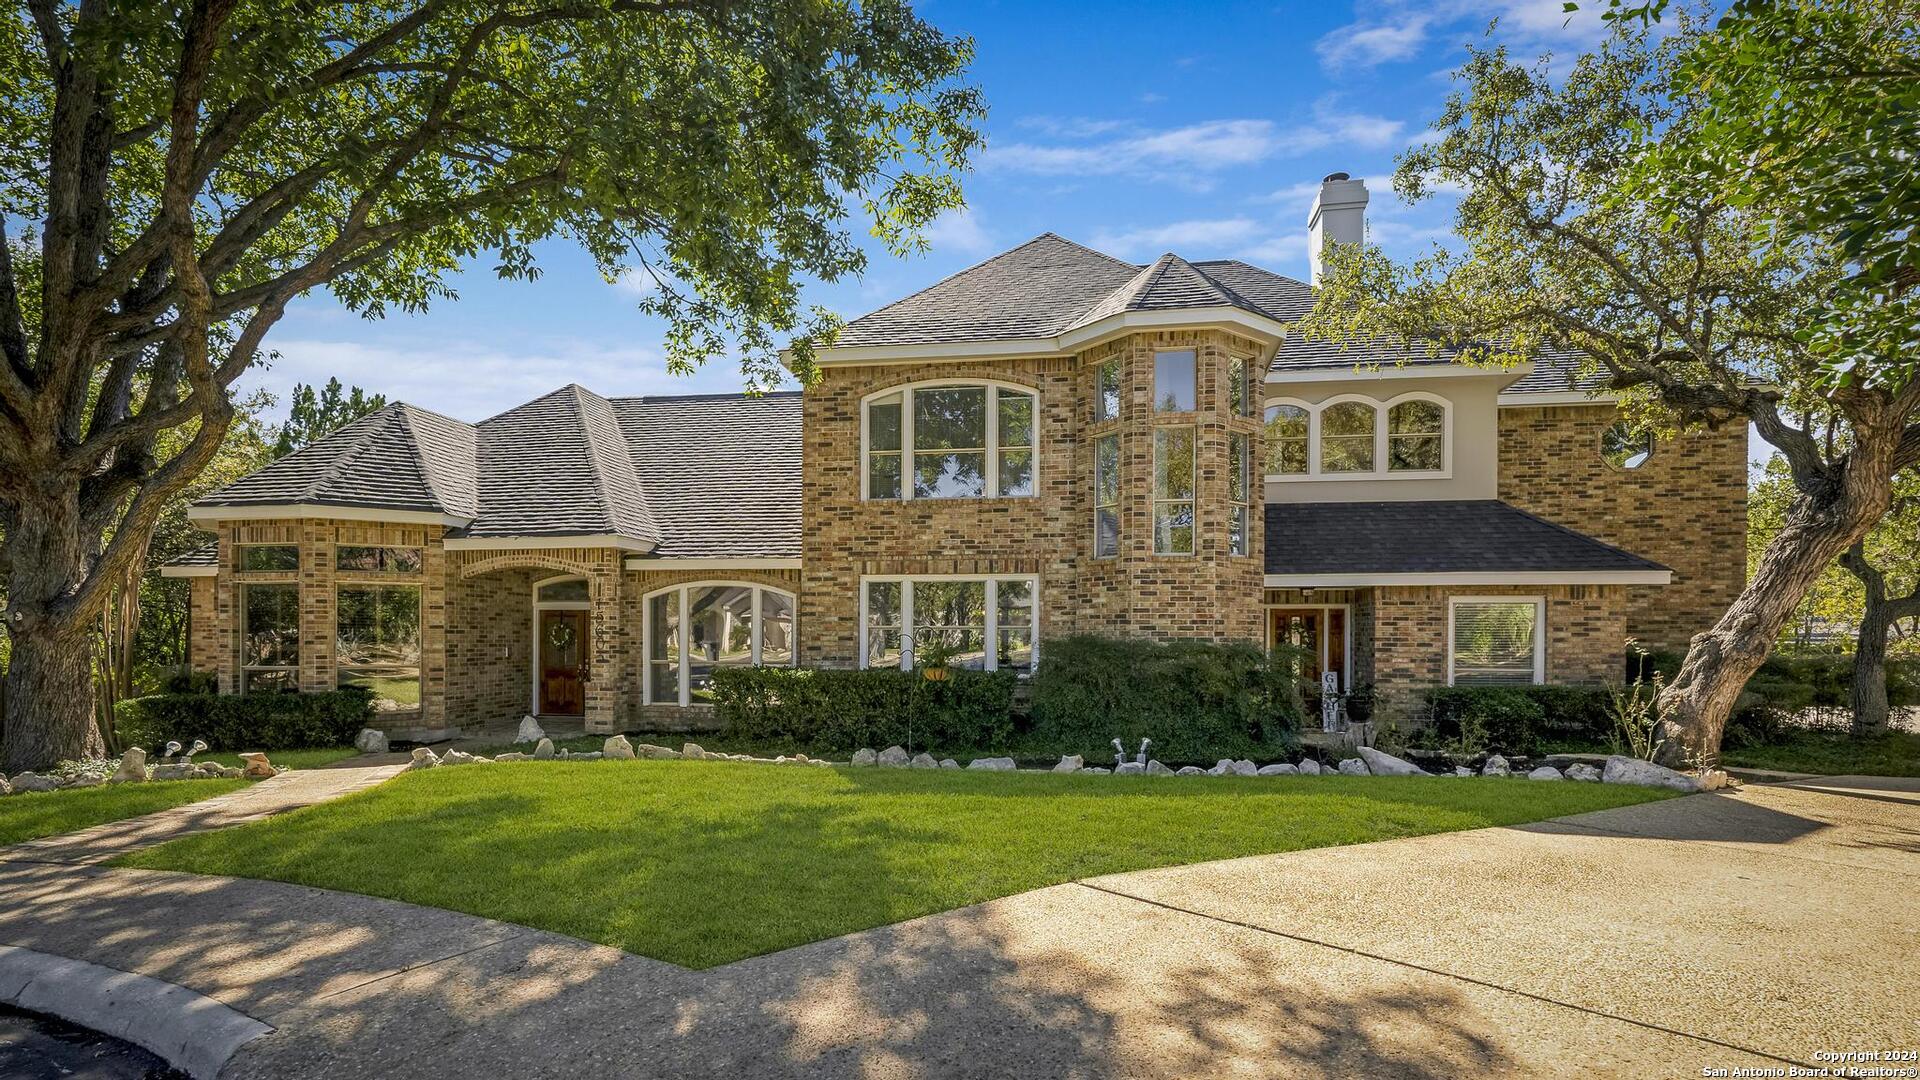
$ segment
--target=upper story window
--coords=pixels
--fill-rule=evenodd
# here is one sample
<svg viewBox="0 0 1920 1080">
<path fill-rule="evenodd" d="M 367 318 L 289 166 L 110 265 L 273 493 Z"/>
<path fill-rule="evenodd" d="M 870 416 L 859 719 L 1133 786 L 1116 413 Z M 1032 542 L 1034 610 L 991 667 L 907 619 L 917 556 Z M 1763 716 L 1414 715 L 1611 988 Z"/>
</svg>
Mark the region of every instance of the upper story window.
<svg viewBox="0 0 1920 1080">
<path fill-rule="evenodd" d="M 1154 407 L 1156 412 L 1181 412 L 1194 411 L 1197 407 L 1197 381 L 1196 354 L 1194 350 L 1156 351 L 1154 359 Z"/>
<path fill-rule="evenodd" d="M 1119 418 L 1121 395 L 1121 361 L 1116 358 L 1100 364 L 1096 372 L 1096 383 L 1094 397 L 1094 419 L 1096 423 Z"/>
<path fill-rule="evenodd" d="M 1120 477 L 1119 438 L 1115 433 L 1098 437 L 1094 443 L 1094 488 L 1095 522 L 1094 557 L 1110 557 L 1118 554 L 1120 529 L 1119 508 Z"/>
<path fill-rule="evenodd" d="M 1251 437 L 1244 433 L 1234 433 L 1229 436 L 1229 518 L 1228 551 L 1230 555 L 1239 556 L 1247 554 L 1250 511 L 1251 475 Z"/>
<path fill-rule="evenodd" d="M 1625 421 L 1620 421 L 1603 430 L 1600 441 L 1600 450 L 1602 458 L 1610 467 L 1622 470 L 1631 470 L 1640 468 L 1650 460 L 1653 453 L 1653 440 L 1650 432 L 1636 430 L 1632 425 Z"/>
<path fill-rule="evenodd" d="M 293 571 L 299 569 L 299 549 L 297 545 L 248 544 L 237 548 L 236 563 L 238 570 L 268 572 Z"/>
<path fill-rule="evenodd" d="M 1036 395 L 1030 390 L 990 383 L 911 386 L 867 400 L 863 436 L 865 497 L 870 499 L 1029 496 L 1034 493 L 1037 438 Z"/>
<path fill-rule="evenodd" d="M 1271 403 L 1266 410 L 1267 476 L 1274 478 L 1342 479 L 1445 478 L 1450 467 L 1451 411 L 1446 401 L 1423 394 L 1407 394 L 1384 402 L 1350 396 L 1319 404 L 1283 401 Z"/>
</svg>

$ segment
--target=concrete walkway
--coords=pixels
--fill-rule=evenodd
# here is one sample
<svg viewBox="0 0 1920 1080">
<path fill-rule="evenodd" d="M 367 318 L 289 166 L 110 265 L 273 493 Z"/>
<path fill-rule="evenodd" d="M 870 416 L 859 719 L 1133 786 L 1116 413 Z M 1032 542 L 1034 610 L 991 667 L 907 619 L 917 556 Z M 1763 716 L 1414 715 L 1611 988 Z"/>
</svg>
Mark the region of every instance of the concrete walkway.
<svg viewBox="0 0 1920 1080">
<path fill-rule="evenodd" d="M 42 862 L 0 861 L 0 941 L 181 983 L 277 1029 L 241 1049 L 222 1075 L 228 1078 L 554 1076 L 1411 1076 L 1601 1074 L 1700 1076 L 1702 1069 L 1812 1064 L 1819 1052 L 1915 1046 L 1920 1002 L 1910 991 L 1914 943 L 1920 939 L 1920 781 L 1838 778 L 1679 799 L 1536 824 L 1172 868 L 1066 884 L 697 973 L 547 933 L 432 909 L 281 884 Z"/>
</svg>

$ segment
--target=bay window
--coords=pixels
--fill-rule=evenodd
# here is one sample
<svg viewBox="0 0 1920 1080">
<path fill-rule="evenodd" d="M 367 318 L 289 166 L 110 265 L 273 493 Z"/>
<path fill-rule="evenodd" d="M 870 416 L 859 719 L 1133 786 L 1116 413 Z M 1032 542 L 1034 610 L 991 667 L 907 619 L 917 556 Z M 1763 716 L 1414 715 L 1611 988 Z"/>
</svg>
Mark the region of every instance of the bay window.
<svg viewBox="0 0 1920 1080">
<path fill-rule="evenodd" d="M 1194 552 L 1195 490 L 1195 452 L 1196 430 L 1188 426 L 1155 429 L 1154 480 L 1154 549 L 1156 554 L 1190 554 Z"/>
<path fill-rule="evenodd" d="M 1094 557 L 1110 557 L 1118 554 L 1120 527 L 1119 509 L 1120 471 L 1118 435 L 1111 434 L 1097 438 L 1094 443 L 1094 492 L 1095 514 Z"/>
<path fill-rule="evenodd" d="M 336 569 L 349 572 L 372 573 L 417 574 L 422 570 L 422 552 L 421 548 L 340 545 L 336 549 Z"/>
<path fill-rule="evenodd" d="M 1097 368 L 1093 418 L 1096 423 L 1119 418 L 1121 398 L 1121 360 L 1113 359 L 1103 363 Z"/>
<path fill-rule="evenodd" d="M 241 586 L 242 620 L 241 693 L 297 691 L 299 658 L 299 586 L 292 584 L 246 584 Z"/>
<path fill-rule="evenodd" d="M 669 588 L 649 595 L 644 600 L 645 697 L 647 702 L 685 705 L 709 699 L 713 673 L 720 668 L 752 666 L 791 666 L 796 655 L 794 597 L 788 592 L 749 583 L 703 582 Z"/>
<path fill-rule="evenodd" d="M 375 710 L 386 712 L 416 709 L 420 706 L 420 588 L 416 585 L 355 585 L 338 586 L 336 616 L 336 663 L 337 685 L 361 685 L 373 690 Z"/>
<path fill-rule="evenodd" d="M 988 670 L 1030 670 L 1034 662 L 1039 630 L 1036 579 L 1029 576 L 864 578 L 861 599 L 861 667 L 915 667 L 915 654 L 936 645 L 952 652 L 949 666 Z"/>
<path fill-rule="evenodd" d="M 1037 400 L 1034 392 L 990 383 L 906 387 L 867 401 L 864 411 L 863 436 L 865 497 L 870 499 L 1016 497 L 1035 493 L 1037 451 Z"/>
<path fill-rule="evenodd" d="M 299 549 L 297 545 L 253 544 L 238 546 L 236 552 L 236 566 L 238 570 L 252 572 L 281 572 L 299 570 Z"/>
<path fill-rule="evenodd" d="M 1248 553 L 1248 537 L 1251 497 L 1251 442 L 1249 434 L 1235 433 L 1229 436 L 1229 480 L 1228 554 L 1241 557 Z"/>
</svg>

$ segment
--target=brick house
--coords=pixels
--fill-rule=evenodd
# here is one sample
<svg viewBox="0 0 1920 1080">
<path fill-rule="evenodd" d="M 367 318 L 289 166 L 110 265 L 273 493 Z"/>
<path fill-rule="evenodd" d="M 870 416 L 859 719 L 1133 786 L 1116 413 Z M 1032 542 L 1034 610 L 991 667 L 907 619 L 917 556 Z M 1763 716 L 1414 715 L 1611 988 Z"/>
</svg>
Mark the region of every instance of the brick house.
<svg viewBox="0 0 1920 1080">
<path fill-rule="evenodd" d="M 1575 357 L 1549 353 L 1518 369 L 1490 370 L 1385 345 L 1327 346 L 1287 335 L 1312 302 L 1312 286 L 1236 261 L 1126 263 L 1048 233 L 853 322 L 821 357 L 822 379 L 803 393 L 607 399 L 573 385 L 473 425 L 406 404 L 391 405 L 198 502 L 189 513 L 217 542 L 162 571 L 191 579 L 191 662 L 233 693 L 369 684 L 399 730 L 470 729 L 530 713 L 581 716 L 588 731 L 701 729 L 713 720 L 703 700 L 712 669 L 733 664 L 912 665 L 915 645 L 944 640 L 970 665 L 1028 669 L 1047 639 L 1077 632 L 1300 644 L 1342 690 L 1375 685 L 1385 715 L 1415 716 L 1419 691 L 1446 683 L 1593 682 L 1619 678 L 1627 638 L 1676 650 L 1715 619 L 1744 585 L 1745 431 L 1729 428 L 1652 442 L 1620 425 L 1611 399 L 1577 383 Z M 1363 236 L 1365 185 L 1336 174 L 1325 183 L 1309 222 L 1313 249 Z"/>
</svg>

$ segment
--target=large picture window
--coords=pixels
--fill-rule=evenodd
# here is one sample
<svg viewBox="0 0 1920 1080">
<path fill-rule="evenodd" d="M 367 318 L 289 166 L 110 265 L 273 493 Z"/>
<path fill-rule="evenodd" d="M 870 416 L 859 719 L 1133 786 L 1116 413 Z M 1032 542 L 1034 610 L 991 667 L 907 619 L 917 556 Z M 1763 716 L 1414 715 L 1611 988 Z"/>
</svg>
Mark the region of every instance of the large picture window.
<svg viewBox="0 0 1920 1080">
<path fill-rule="evenodd" d="M 1187 426 L 1155 429 L 1154 482 L 1154 549 L 1156 554 L 1190 554 L 1194 553 L 1195 489 L 1195 429 Z"/>
<path fill-rule="evenodd" d="M 1540 598 L 1478 597 L 1455 597 L 1450 599 L 1448 684 L 1453 685 L 1522 685 L 1544 683 L 1543 623 L 1545 602 Z"/>
<path fill-rule="evenodd" d="M 1120 530 L 1119 503 L 1120 480 L 1119 435 L 1111 434 L 1097 438 L 1094 443 L 1094 492 L 1095 514 L 1094 555 L 1099 558 L 1118 555 Z"/>
<path fill-rule="evenodd" d="M 1036 578 L 1016 576 L 868 578 L 863 582 L 861 667 L 912 667 L 915 652 L 936 643 L 957 651 L 951 665 L 989 670 L 1030 670 L 1035 660 L 1039 632 Z"/>
<path fill-rule="evenodd" d="M 242 647 L 242 693 L 297 691 L 299 656 L 299 587 L 292 584 L 262 584 L 241 586 L 241 601 L 243 610 Z"/>
<path fill-rule="evenodd" d="M 1037 449 L 1037 400 L 1034 392 L 993 384 L 957 384 L 910 387 L 869 400 L 865 407 L 863 476 L 867 499 L 1017 497 L 1035 494 Z"/>
<path fill-rule="evenodd" d="M 413 585 L 341 585 L 337 591 L 336 634 L 337 684 L 367 686 L 374 692 L 374 709 L 381 711 L 416 710 L 420 704 L 420 588 Z"/>
<path fill-rule="evenodd" d="M 682 705 L 711 700 L 712 675 L 717 669 L 728 667 L 792 665 L 796 653 L 794 596 L 783 591 L 748 583 L 692 583 L 651 594 L 645 600 L 646 701 Z"/>
</svg>

